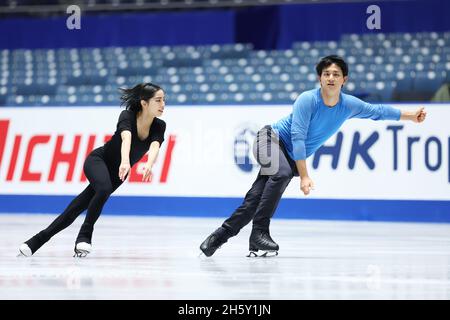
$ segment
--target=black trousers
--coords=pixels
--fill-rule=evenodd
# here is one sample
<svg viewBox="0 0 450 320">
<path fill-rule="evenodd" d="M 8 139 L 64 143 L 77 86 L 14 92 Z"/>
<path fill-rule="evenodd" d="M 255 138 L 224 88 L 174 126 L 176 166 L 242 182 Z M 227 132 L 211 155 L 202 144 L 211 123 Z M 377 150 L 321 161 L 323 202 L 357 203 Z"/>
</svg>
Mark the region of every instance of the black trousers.
<svg viewBox="0 0 450 320">
<path fill-rule="evenodd" d="M 46 228 L 24 243 L 29 246 L 33 253 L 37 250 L 52 237 L 59 232 L 71 225 L 78 216 L 87 209 L 87 213 L 76 240 L 76 243 L 83 242 L 91 243 L 95 223 L 99 217 L 105 203 L 110 196 L 122 183 L 118 177 L 113 179 L 107 165 L 104 160 L 102 149 L 100 148 L 93 151 L 86 159 L 84 165 L 84 172 L 90 183 L 85 190 L 80 193 L 77 197 L 73 199 L 63 212 Z"/>
<path fill-rule="evenodd" d="M 269 231 L 270 221 L 286 188 L 294 176 L 298 176 L 298 172 L 295 163 L 289 156 L 282 142 L 270 126 L 266 126 L 257 133 L 253 148 L 254 154 L 261 167 L 256 179 L 251 188 L 247 193 L 243 202 L 234 212 L 222 225 L 225 228 L 234 236 L 246 225 L 253 219 L 253 229 L 257 229 Z"/>
</svg>

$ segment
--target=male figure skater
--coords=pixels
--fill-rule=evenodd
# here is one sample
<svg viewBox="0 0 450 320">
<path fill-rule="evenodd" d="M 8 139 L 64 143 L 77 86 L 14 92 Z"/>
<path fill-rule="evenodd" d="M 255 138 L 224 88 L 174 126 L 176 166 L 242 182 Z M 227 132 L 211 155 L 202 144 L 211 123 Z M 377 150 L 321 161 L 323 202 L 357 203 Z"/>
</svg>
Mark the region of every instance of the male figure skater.
<svg viewBox="0 0 450 320">
<path fill-rule="evenodd" d="M 375 105 L 364 102 L 354 96 L 342 93 L 341 90 L 348 78 L 348 66 L 340 56 L 332 55 L 321 59 L 316 68 L 320 88 L 303 92 L 294 103 L 292 113 L 270 126 L 266 126 L 258 132 L 254 146 L 255 157 L 261 166 L 261 170 L 243 202 L 228 219 L 201 244 L 200 248 L 205 255 L 209 257 L 231 237 L 237 235 L 239 231 L 253 219 L 253 225 L 249 243 L 250 256 L 257 256 L 261 250 L 264 256 L 270 253 L 278 254 L 279 246 L 271 237 L 269 231 L 270 220 L 274 213 L 281 197 L 293 176 L 300 176 L 300 190 L 307 196 L 314 187 L 313 181 L 309 176 L 305 160 L 310 156 L 329 138 L 338 131 L 341 126 L 347 119 L 358 118 L 377 120 L 410 120 L 417 123 L 425 121 L 426 113 L 423 107 L 413 111 L 402 111 L 387 105 Z"/>
</svg>

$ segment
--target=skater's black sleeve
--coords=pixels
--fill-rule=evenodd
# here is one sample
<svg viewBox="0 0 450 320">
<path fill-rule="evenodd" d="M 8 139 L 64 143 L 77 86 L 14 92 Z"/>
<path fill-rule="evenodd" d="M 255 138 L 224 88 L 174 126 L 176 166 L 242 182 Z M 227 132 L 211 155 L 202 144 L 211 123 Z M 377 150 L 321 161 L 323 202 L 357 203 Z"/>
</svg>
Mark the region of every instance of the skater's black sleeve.
<svg viewBox="0 0 450 320">
<path fill-rule="evenodd" d="M 119 118 L 117 125 L 117 133 L 120 134 L 121 132 L 126 130 L 132 132 L 132 126 L 131 122 L 132 118 L 132 112 L 131 112 L 127 110 L 123 110 L 120 115 Z"/>
<path fill-rule="evenodd" d="M 162 120 L 158 118 L 155 118 L 151 128 L 150 131 L 150 136 L 151 134 L 150 140 L 151 142 L 156 141 L 158 141 L 161 146 L 164 141 L 164 135 L 166 128 L 166 123 Z"/>
</svg>

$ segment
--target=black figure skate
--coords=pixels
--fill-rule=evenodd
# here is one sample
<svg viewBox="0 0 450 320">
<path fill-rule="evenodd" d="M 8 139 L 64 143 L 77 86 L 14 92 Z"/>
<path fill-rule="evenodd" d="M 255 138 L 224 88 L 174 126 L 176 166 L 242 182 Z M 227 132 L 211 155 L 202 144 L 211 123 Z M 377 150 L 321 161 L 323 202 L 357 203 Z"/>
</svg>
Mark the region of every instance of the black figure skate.
<svg viewBox="0 0 450 320">
<path fill-rule="evenodd" d="M 248 257 L 265 257 L 276 256 L 278 255 L 279 245 L 273 241 L 268 231 L 253 229 L 250 237 L 249 252 L 250 250 Z M 262 253 L 257 252 L 262 250 Z"/>
<path fill-rule="evenodd" d="M 218 249 L 225 243 L 226 243 L 228 239 L 230 236 L 229 232 L 223 227 L 220 227 L 204 240 L 204 241 L 200 246 L 201 251 L 208 257 L 212 256 L 215 252 Z"/>
</svg>

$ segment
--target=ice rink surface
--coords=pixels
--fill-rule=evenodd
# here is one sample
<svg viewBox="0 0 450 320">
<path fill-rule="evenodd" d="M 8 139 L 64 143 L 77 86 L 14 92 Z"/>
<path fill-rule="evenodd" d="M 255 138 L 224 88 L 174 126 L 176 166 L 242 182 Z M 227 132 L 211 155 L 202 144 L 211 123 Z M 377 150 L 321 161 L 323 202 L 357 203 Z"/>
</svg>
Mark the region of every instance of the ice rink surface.
<svg viewBox="0 0 450 320">
<path fill-rule="evenodd" d="M 246 258 L 251 225 L 247 226 L 211 257 L 199 256 L 199 245 L 224 220 L 216 218 L 120 216 L 103 215 L 97 222 L 93 239 L 93 251 L 87 258 L 73 258 L 74 241 L 83 220 L 80 216 L 74 224 L 53 238 L 30 258 L 16 257 L 19 245 L 49 224 L 57 216 L 51 215 L 14 215 L 0 214 L 0 300 L 19 299 L 88 299 L 215 300 L 241 300 L 366 299 L 450 299 L 450 224 L 397 223 L 272 219 L 271 235 L 280 246 L 279 256 L 267 258 Z"/>
</svg>

